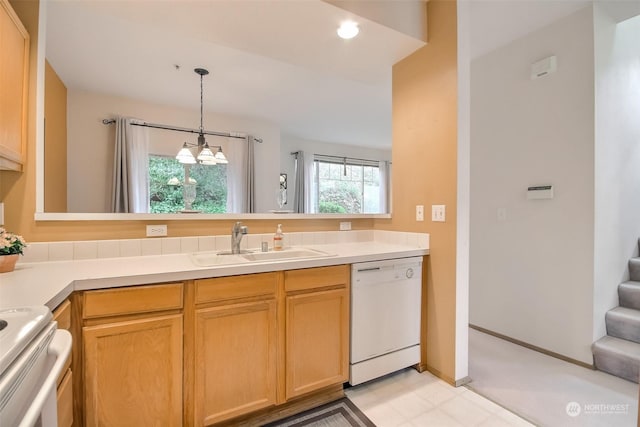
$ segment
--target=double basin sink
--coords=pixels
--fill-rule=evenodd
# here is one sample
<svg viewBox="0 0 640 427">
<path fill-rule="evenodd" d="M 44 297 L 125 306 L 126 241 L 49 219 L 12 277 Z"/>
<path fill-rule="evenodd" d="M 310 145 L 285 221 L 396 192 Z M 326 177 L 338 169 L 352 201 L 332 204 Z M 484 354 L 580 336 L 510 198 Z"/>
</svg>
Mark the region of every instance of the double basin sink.
<svg viewBox="0 0 640 427">
<path fill-rule="evenodd" d="M 291 247 L 278 251 L 271 251 L 265 252 L 244 250 L 239 254 L 233 254 L 229 251 L 213 252 L 203 252 L 190 254 L 190 258 L 195 265 L 203 267 L 258 262 L 271 262 L 285 260 L 297 260 L 318 258 L 335 256 L 335 254 L 330 254 L 326 252 L 304 247 Z"/>
</svg>

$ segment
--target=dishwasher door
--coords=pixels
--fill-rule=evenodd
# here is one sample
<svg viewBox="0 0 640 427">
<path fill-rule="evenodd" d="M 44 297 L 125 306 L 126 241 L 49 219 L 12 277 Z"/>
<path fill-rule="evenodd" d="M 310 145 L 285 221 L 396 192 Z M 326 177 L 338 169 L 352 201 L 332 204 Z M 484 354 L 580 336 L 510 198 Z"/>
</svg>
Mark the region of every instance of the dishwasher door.
<svg viewBox="0 0 640 427">
<path fill-rule="evenodd" d="M 421 294 L 421 283 L 422 257 L 415 257 L 356 264 L 352 265 L 351 334 L 350 363 L 353 364 L 420 344 Z"/>
</svg>

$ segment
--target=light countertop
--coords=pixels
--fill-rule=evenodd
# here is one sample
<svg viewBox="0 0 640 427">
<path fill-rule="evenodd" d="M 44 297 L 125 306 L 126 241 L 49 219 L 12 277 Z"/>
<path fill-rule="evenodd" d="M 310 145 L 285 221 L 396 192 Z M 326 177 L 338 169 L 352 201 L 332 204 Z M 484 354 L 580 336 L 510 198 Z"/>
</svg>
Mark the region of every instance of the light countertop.
<svg viewBox="0 0 640 427">
<path fill-rule="evenodd" d="M 84 260 L 23 263 L 19 261 L 14 272 L 0 274 L 0 308 L 40 305 L 45 305 L 52 309 L 61 303 L 75 290 L 85 290 L 137 285 L 266 272 L 346 264 L 404 257 L 429 255 L 429 249 L 371 241 L 363 242 L 304 246 L 331 254 L 327 257 L 270 261 L 258 261 L 235 263 L 237 259 L 234 255 L 214 266 L 200 267 L 193 262 L 189 254 L 182 254 L 92 259 Z"/>
</svg>

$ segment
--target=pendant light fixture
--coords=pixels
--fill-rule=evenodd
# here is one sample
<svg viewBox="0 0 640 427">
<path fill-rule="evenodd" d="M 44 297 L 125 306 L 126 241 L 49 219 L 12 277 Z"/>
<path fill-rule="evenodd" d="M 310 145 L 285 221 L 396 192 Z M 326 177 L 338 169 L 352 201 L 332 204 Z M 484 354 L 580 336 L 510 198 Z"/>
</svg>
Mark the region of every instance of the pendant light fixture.
<svg viewBox="0 0 640 427">
<path fill-rule="evenodd" d="M 219 163 L 224 164 L 228 163 L 228 161 L 224 155 L 221 147 L 217 147 L 218 151 L 214 154 L 205 139 L 203 124 L 203 77 L 209 74 L 209 71 L 203 68 L 197 68 L 193 71 L 200 76 L 200 121 L 199 132 L 197 142 L 197 148 L 198 152 L 195 158 L 189 147 L 195 145 L 185 142 L 182 148 L 177 155 L 176 158 L 181 164 L 192 164 L 199 163 L 205 165 L 214 165 Z"/>
</svg>

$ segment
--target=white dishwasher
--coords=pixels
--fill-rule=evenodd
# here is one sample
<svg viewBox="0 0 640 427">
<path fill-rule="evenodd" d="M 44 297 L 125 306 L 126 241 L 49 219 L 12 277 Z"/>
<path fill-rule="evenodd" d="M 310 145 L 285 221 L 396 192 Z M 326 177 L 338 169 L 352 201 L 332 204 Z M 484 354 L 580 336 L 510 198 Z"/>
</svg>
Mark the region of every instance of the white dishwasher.
<svg viewBox="0 0 640 427">
<path fill-rule="evenodd" d="M 418 363 L 420 362 L 420 338 L 422 263 L 422 257 L 412 257 L 352 264 L 350 372 L 349 384 L 356 385 Z"/>
</svg>

